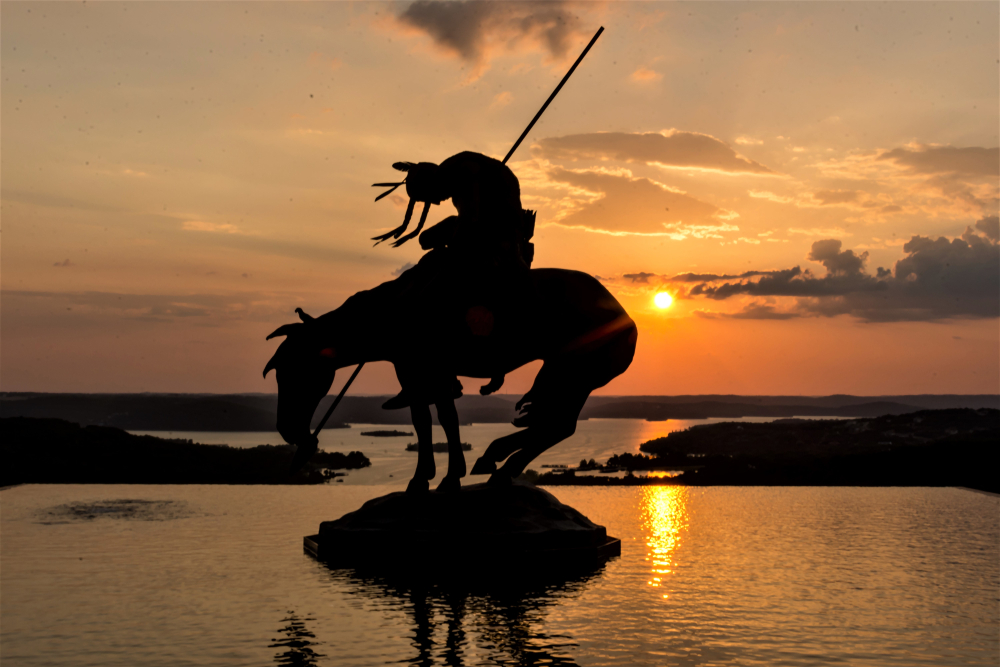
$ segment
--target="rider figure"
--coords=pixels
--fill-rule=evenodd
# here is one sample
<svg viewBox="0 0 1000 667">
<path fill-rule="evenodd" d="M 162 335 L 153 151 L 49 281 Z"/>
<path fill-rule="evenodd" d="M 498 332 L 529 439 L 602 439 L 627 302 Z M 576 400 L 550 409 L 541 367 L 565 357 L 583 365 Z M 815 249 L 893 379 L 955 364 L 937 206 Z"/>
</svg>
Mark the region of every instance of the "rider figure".
<svg viewBox="0 0 1000 667">
<path fill-rule="evenodd" d="M 415 202 L 425 202 L 425 208 L 450 198 L 458 213 L 443 220 L 420 234 L 420 246 L 429 252 L 421 259 L 415 272 L 437 275 L 461 276 L 464 280 L 457 280 L 460 306 L 473 306 L 470 300 L 489 303 L 491 309 L 476 305 L 467 311 L 466 320 L 475 335 L 482 317 L 488 318 L 490 329 L 496 312 L 502 326 L 518 297 L 528 289 L 530 267 L 533 255 L 534 212 L 521 209 L 519 182 L 511 170 L 500 161 L 478 153 L 462 152 L 447 159 L 439 165 L 431 163 L 397 163 L 394 167 L 407 171 L 406 189 L 411 201 L 403 227 L 388 234 L 398 237 L 404 231 Z M 503 374 L 492 378 L 479 392 L 485 395 L 497 391 L 503 384 Z M 410 404 L 405 390 L 383 406 L 389 409 L 400 408 Z M 461 386 L 454 377 L 452 390 L 461 396 Z"/>
</svg>

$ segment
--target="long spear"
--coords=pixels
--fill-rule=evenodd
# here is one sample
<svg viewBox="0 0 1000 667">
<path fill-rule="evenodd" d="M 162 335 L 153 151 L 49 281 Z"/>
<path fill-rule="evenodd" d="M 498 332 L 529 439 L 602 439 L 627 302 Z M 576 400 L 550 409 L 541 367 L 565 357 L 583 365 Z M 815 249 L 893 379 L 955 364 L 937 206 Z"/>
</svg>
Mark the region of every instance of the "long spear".
<svg viewBox="0 0 1000 667">
<path fill-rule="evenodd" d="M 601 26 L 568 71 L 516 141 L 502 161 L 505 165 L 559 92 L 595 43 L 605 29 Z M 364 366 L 362 361 L 356 368 L 316 428 L 313 435 L 317 437 L 352 384 Z"/>
</svg>

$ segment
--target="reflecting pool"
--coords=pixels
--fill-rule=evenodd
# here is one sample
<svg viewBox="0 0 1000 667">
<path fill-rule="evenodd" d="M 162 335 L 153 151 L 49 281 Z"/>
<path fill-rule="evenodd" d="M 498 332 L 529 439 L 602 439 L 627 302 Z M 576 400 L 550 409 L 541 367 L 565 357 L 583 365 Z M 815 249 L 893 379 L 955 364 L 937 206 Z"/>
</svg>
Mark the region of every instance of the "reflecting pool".
<svg viewBox="0 0 1000 667">
<path fill-rule="evenodd" d="M 494 665 L 498 664 L 597 665 L 995 665 L 998 652 L 998 589 L 1000 585 L 1000 498 L 957 489 L 891 488 L 693 488 L 674 486 L 615 488 L 556 487 L 555 494 L 623 540 L 622 556 L 586 571 L 541 572 L 527 561 L 487 569 L 470 560 L 460 566 L 412 572 L 406 545 L 400 545 L 396 572 L 328 568 L 303 553 L 301 540 L 323 520 L 335 518 L 396 487 L 345 485 L 307 487 L 38 485 L 0 491 L 2 618 L 0 653 L 4 665 Z"/>
</svg>

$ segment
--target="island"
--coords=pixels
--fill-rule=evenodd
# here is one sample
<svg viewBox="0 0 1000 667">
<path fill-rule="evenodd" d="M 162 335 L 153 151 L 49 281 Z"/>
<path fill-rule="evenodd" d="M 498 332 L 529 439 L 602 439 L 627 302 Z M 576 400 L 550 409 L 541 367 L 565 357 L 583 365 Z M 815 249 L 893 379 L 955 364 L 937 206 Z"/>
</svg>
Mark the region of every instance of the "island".
<svg viewBox="0 0 1000 667">
<path fill-rule="evenodd" d="M 397 430 L 376 430 L 372 431 L 363 432 L 359 435 L 365 436 L 376 437 L 412 437 L 414 433 L 410 432 Z"/>
<path fill-rule="evenodd" d="M 634 485 L 655 484 L 795 486 L 960 486 L 1000 493 L 1000 482 L 996 472 L 1000 458 L 1000 410 L 986 409 L 930 410 L 872 418 L 845 420 L 783 419 L 768 423 L 727 422 L 695 426 L 639 445 L 642 454 L 625 453 L 612 456 L 603 467 L 590 460 L 575 469 L 562 469 L 529 475 L 539 485 Z M 606 472 L 625 470 L 625 477 L 581 476 L 575 472 L 596 469 Z M 672 471 L 680 473 L 673 477 L 639 477 L 633 471 Z"/>
<path fill-rule="evenodd" d="M 371 462 L 360 452 L 318 452 L 304 469 L 293 475 L 287 473 L 296 448 L 289 445 L 261 445 L 251 448 L 236 448 L 223 445 L 205 445 L 186 440 L 133 435 L 119 428 L 100 426 L 81 426 L 62 419 L 0 418 L 0 486 L 28 483 L 55 484 L 61 483 L 142 484 L 321 484 L 342 474 L 335 471 L 369 467 Z"/>
</svg>

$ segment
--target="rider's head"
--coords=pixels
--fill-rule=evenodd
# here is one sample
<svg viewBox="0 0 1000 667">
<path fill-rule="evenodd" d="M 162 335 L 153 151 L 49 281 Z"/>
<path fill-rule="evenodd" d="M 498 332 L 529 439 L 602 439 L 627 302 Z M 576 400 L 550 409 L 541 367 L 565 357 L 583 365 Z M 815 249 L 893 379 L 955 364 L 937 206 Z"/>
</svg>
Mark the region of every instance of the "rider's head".
<svg viewBox="0 0 1000 667">
<path fill-rule="evenodd" d="M 439 204 L 444 200 L 449 198 L 451 194 L 442 176 L 439 165 L 432 163 L 423 162 L 410 166 L 407 171 L 406 184 L 407 195 L 412 199 L 422 202 L 428 202 L 434 204 Z"/>
</svg>

